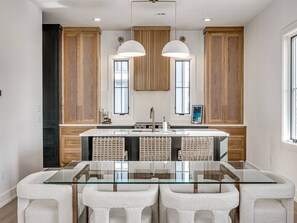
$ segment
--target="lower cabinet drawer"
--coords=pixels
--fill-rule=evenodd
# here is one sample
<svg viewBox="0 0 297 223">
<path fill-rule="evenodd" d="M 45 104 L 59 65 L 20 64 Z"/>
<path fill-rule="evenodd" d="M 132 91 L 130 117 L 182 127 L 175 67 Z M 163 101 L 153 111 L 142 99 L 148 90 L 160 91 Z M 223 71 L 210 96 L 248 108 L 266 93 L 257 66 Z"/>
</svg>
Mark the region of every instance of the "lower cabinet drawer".
<svg viewBox="0 0 297 223">
<path fill-rule="evenodd" d="M 79 148 L 81 147 L 80 138 L 81 137 L 73 136 L 62 136 L 61 139 L 61 141 L 63 148 Z"/>
<path fill-rule="evenodd" d="M 64 151 L 62 156 L 61 159 L 62 157 L 61 161 L 61 165 L 64 165 L 62 166 L 66 165 L 73 160 L 81 160 L 81 153 L 79 152 L 66 152 Z"/>
<path fill-rule="evenodd" d="M 229 134 L 228 141 L 228 160 L 231 161 L 235 161 L 246 160 L 246 127 L 244 126 L 223 126 L 225 127 L 219 126 L 212 126 L 211 128 L 217 129 L 228 133 Z"/>
<path fill-rule="evenodd" d="M 231 150 L 233 149 L 228 149 L 228 160 L 231 161 L 236 161 L 245 160 L 245 153 L 244 149 L 237 149 Z"/>
<path fill-rule="evenodd" d="M 245 137 L 243 136 L 229 136 L 228 141 L 228 149 L 243 149 L 245 144 Z"/>
<path fill-rule="evenodd" d="M 66 165 L 73 160 L 81 160 L 81 139 L 79 135 L 81 133 L 90 129 L 95 128 L 93 127 L 61 127 L 60 130 L 60 166 L 64 166 Z"/>
</svg>

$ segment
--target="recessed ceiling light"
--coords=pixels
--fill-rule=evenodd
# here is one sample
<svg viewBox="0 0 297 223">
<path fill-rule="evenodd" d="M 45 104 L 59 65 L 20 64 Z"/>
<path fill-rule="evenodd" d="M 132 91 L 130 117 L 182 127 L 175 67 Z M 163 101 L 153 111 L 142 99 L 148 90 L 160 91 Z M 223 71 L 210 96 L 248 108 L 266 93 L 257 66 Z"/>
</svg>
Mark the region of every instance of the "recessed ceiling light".
<svg viewBox="0 0 297 223">
<path fill-rule="evenodd" d="M 214 19 L 210 18 L 204 18 L 203 21 L 206 22 L 210 22 Z"/>
<path fill-rule="evenodd" d="M 96 22 L 100 22 L 102 20 L 99 18 L 93 18 L 92 21 Z"/>
</svg>

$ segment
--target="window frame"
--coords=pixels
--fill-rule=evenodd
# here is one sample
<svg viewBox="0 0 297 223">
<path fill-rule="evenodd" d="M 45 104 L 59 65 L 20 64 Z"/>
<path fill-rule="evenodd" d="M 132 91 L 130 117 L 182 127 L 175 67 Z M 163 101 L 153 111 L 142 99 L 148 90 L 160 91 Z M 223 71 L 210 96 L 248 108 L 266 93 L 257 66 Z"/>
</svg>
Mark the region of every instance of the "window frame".
<svg viewBox="0 0 297 223">
<path fill-rule="evenodd" d="M 104 73 L 100 75 L 104 75 L 107 77 L 102 79 L 101 88 L 101 108 L 106 109 L 110 112 L 112 123 L 133 123 L 134 121 L 134 111 L 133 107 L 134 99 L 133 100 L 134 94 L 133 89 L 134 85 L 133 81 L 134 81 L 133 77 L 134 73 L 134 65 L 133 58 L 121 57 L 117 55 L 109 55 L 108 58 L 108 63 L 107 70 L 108 72 L 104 74 Z M 114 60 L 128 60 L 129 62 L 129 114 L 122 115 L 116 114 L 114 114 L 114 90 L 113 92 L 114 87 L 114 83 L 113 79 L 114 75 Z M 106 82 L 103 81 L 106 80 Z"/>
<path fill-rule="evenodd" d="M 113 109 L 112 111 L 114 115 L 129 115 L 130 107 L 130 68 L 129 59 L 114 59 L 113 62 Z M 127 113 L 116 113 L 115 110 L 115 96 L 116 88 L 123 89 L 123 88 L 127 88 L 128 92 L 128 106 Z M 123 87 L 121 83 L 121 87 L 116 87 L 115 81 L 115 70 L 116 62 L 127 62 L 128 79 L 128 83 L 127 87 Z M 122 69 L 121 71 L 121 77 L 122 75 Z M 121 78 L 121 82 L 122 84 L 122 79 L 124 78 Z M 122 104 L 121 106 L 121 112 L 122 110 Z M 121 90 L 121 95 L 122 93 L 122 91 Z"/>
<path fill-rule="evenodd" d="M 290 149 L 290 145 L 295 147 L 297 146 L 297 142 L 293 141 L 291 135 L 291 130 L 292 126 L 291 119 L 292 110 L 291 85 L 292 82 L 291 77 L 291 62 L 292 64 L 291 58 L 292 54 L 291 53 L 292 46 L 291 42 L 291 38 L 297 35 L 297 22 L 295 22 L 282 29 L 282 137 L 281 141 L 287 145 L 289 145 L 284 147 Z M 296 151 L 296 148 L 291 148 L 295 151 Z"/>
<path fill-rule="evenodd" d="M 170 119 L 169 119 L 171 123 L 182 123 L 191 122 L 191 106 L 195 104 L 203 104 L 204 78 L 204 72 L 203 67 L 204 63 L 202 59 L 201 61 L 198 56 L 194 55 L 190 55 L 190 56 L 186 58 L 181 58 L 184 60 L 189 60 L 190 62 L 190 96 L 190 114 L 181 115 L 177 114 L 175 114 L 175 60 L 180 60 L 180 58 L 170 58 L 170 112 Z"/>
<path fill-rule="evenodd" d="M 175 75 L 174 82 L 174 89 L 175 93 L 174 100 L 175 101 L 174 110 L 175 115 L 189 115 L 191 112 L 191 59 L 178 59 L 174 60 L 174 77 Z M 182 87 L 177 87 L 177 73 L 176 66 L 177 62 L 184 62 L 188 62 L 189 64 L 189 87 L 184 87 L 182 84 Z M 188 90 L 189 88 L 189 109 L 188 107 L 189 112 L 187 113 L 177 113 L 176 104 L 177 90 L 178 88 L 182 89 L 182 95 L 183 93 L 183 89 L 187 88 Z M 182 76 L 182 79 L 184 79 L 184 73 Z M 182 67 L 183 66 L 185 65 L 182 63 Z M 182 105 L 183 107 L 183 102 Z M 184 99 L 183 97 L 182 99 Z"/>
<path fill-rule="evenodd" d="M 293 64 L 293 59 L 295 59 L 293 53 L 293 40 L 295 39 L 296 48 L 295 51 L 295 57 L 297 54 L 297 33 L 291 36 L 290 37 L 290 60 L 289 58 L 290 67 L 290 106 L 289 110 L 290 114 L 290 141 L 294 142 L 292 143 L 297 143 L 297 137 L 295 138 L 294 139 L 293 134 L 295 129 L 295 136 L 296 134 L 296 123 L 297 121 L 295 117 L 294 119 L 294 114 L 295 116 L 297 112 L 296 105 L 293 100 L 295 99 L 296 101 L 297 87 L 297 86 L 294 86 L 294 82 L 293 81 L 294 79 L 296 83 L 297 73 L 297 63 Z M 295 110 L 293 107 L 295 104 Z M 294 94 L 295 92 L 295 96 L 294 98 Z M 295 65 L 294 67 L 292 66 Z M 295 73 L 294 71 L 295 68 Z"/>
</svg>

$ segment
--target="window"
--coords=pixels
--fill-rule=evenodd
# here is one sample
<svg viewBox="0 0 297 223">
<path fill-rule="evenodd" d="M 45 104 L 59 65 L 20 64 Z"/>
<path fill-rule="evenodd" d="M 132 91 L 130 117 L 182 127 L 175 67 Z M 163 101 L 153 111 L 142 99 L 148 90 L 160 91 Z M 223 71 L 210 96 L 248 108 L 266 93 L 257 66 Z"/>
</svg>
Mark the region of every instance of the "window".
<svg viewBox="0 0 297 223">
<path fill-rule="evenodd" d="M 119 115 L 129 114 L 129 61 L 127 60 L 114 60 L 114 101 L 114 114 L 121 114 Z"/>
<path fill-rule="evenodd" d="M 186 114 L 190 114 L 190 61 L 188 60 L 176 60 L 175 63 L 175 113 L 181 115 Z"/>
<path fill-rule="evenodd" d="M 290 65 L 291 63 L 290 69 L 291 67 L 290 74 L 290 123 L 291 123 L 290 130 L 290 138 L 293 142 L 297 142 L 297 93 L 297 35 L 291 37 L 291 54 Z"/>
</svg>

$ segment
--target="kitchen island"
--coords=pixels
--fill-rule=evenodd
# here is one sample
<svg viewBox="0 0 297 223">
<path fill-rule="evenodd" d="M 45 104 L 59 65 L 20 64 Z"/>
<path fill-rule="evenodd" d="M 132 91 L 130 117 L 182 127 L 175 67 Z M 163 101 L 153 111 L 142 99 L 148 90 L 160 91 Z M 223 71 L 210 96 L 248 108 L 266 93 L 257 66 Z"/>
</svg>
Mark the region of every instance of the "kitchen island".
<svg viewBox="0 0 297 223">
<path fill-rule="evenodd" d="M 93 137 L 125 137 L 125 148 L 128 152 L 128 160 L 135 161 L 139 160 L 139 137 L 172 137 L 171 154 L 171 160 L 175 161 L 178 160 L 178 151 L 181 146 L 181 137 L 190 137 L 205 136 L 214 137 L 214 160 L 224 160 L 224 161 L 228 159 L 228 138 L 229 134 L 225 132 L 214 129 L 201 129 L 197 130 L 189 129 L 170 129 L 167 131 L 157 130 L 153 133 L 151 129 L 90 129 L 80 134 L 81 140 L 81 146 L 82 160 L 86 161 L 92 159 L 92 143 Z"/>
</svg>

